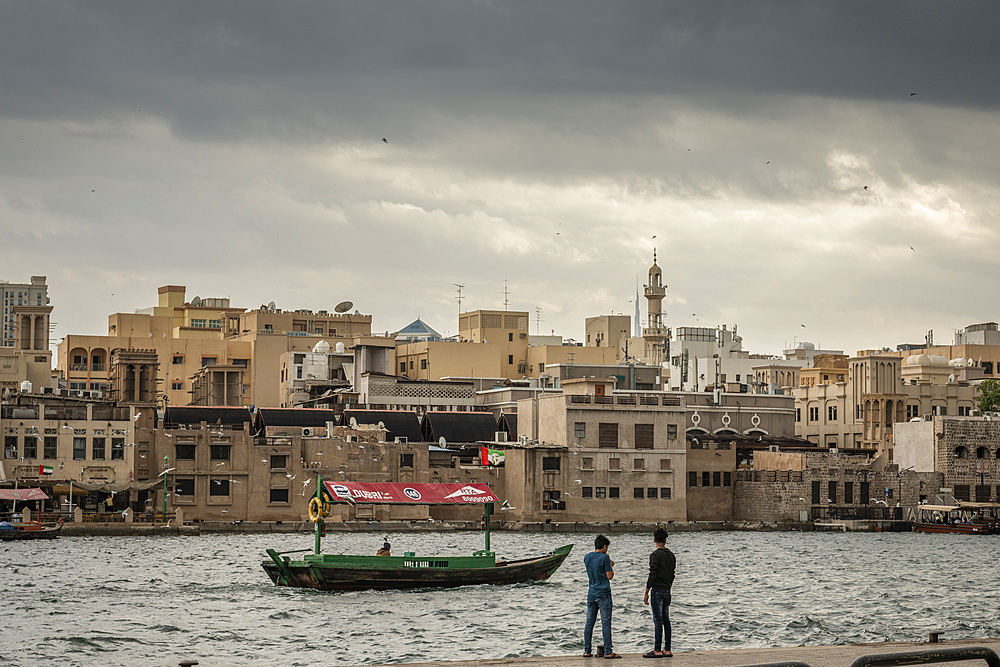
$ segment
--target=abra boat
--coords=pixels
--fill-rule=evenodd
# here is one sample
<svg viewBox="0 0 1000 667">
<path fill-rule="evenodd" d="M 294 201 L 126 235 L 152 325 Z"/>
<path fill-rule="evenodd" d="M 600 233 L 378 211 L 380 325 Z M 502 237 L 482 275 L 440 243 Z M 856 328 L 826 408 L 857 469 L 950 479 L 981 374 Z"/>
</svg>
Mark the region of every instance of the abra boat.
<svg viewBox="0 0 1000 667">
<path fill-rule="evenodd" d="M 557 570 L 572 550 L 573 545 L 564 545 L 545 555 L 512 561 L 498 560 L 490 547 L 490 506 L 498 500 L 487 484 L 434 483 L 430 484 L 340 482 L 323 482 L 319 476 L 316 495 L 310 500 L 310 519 L 316 524 L 314 549 L 280 552 L 270 549 L 266 550 L 270 560 L 262 561 L 262 567 L 274 583 L 279 586 L 347 591 L 356 590 L 383 590 L 491 584 L 497 585 L 546 580 Z M 430 556 L 407 552 L 402 557 L 322 554 L 323 518 L 329 514 L 331 504 L 339 502 L 389 504 L 485 504 L 485 548 L 468 556 Z M 295 561 L 288 554 L 298 554 L 313 550 Z"/>
<path fill-rule="evenodd" d="M 974 534 L 981 535 L 995 534 L 1000 531 L 1000 520 L 989 516 L 989 508 L 1000 508 L 1000 505 L 989 503 L 970 503 L 960 502 L 960 505 L 924 505 L 918 506 L 918 519 L 912 522 L 912 528 L 915 532 L 934 533 Z"/>
<path fill-rule="evenodd" d="M 52 525 L 41 524 L 36 522 L 30 522 L 17 524 L 19 523 L 10 524 L 6 526 L 0 525 L 0 540 L 52 539 L 57 537 L 62 527 L 62 522 Z"/>
</svg>

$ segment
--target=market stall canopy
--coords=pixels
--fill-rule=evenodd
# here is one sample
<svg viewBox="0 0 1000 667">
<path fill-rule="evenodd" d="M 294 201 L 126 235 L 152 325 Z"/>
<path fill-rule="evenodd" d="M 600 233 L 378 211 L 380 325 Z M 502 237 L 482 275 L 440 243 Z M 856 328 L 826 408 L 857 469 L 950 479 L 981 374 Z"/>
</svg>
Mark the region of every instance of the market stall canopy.
<svg viewBox="0 0 1000 667">
<path fill-rule="evenodd" d="M 459 483 L 420 483 L 414 484 L 382 482 L 332 482 L 326 481 L 325 486 L 334 502 L 390 504 L 478 504 L 500 502 L 486 483 L 463 484 Z"/>
<path fill-rule="evenodd" d="M 0 489 L 0 500 L 32 501 L 49 499 L 48 495 L 38 488 L 23 488 L 21 489 Z"/>
<path fill-rule="evenodd" d="M 957 506 L 931 505 L 919 505 L 917 509 L 928 511 L 932 511 L 949 512 L 954 511 L 960 508 Z"/>
<path fill-rule="evenodd" d="M 138 491 L 147 490 L 162 485 L 163 481 L 162 477 L 154 480 L 140 481 L 134 481 L 122 483 L 112 483 L 100 481 L 73 481 L 73 487 L 76 489 L 82 489 L 88 491 L 98 491 L 106 493 L 117 493 L 125 491 Z"/>
</svg>

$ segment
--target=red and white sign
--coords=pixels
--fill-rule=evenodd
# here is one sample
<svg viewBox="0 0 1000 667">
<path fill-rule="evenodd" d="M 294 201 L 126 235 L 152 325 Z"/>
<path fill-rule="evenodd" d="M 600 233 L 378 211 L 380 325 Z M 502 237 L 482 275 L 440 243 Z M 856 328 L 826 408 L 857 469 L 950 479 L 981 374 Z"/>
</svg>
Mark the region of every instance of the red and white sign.
<svg viewBox="0 0 1000 667">
<path fill-rule="evenodd" d="M 0 489 L 0 499 L 7 500 L 27 501 L 44 500 L 50 498 L 45 492 L 38 488 L 22 488 L 20 489 Z"/>
<path fill-rule="evenodd" d="M 380 482 L 337 482 L 325 481 L 325 486 L 334 502 L 376 503 L 383 504 L 478 504 L 500 502 L 486 483 L 463 484 L 457 483 L 422 483 L 416 484 Z"/>
</svg>

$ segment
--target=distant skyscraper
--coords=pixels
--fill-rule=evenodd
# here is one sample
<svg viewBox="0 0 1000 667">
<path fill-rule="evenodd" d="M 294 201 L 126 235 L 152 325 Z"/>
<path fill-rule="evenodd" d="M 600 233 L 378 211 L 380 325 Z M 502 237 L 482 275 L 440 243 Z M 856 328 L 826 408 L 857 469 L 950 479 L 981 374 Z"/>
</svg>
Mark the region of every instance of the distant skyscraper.
<svg viewBox="0 0 1000 667">
<path fill-rule="evenodd" d="M 634 305 L 635 305 L 633 323 L 633 337 L 638 338 L 642 336 L 642 328 L 640 318 L 639 286 L 639 280 L 637 275 L 636 291 Z"/>
<path fill-rule="evenodd" d="M 0 279 L 0 298 L 2 298 L 2 321 L 0 321 L 0 347 L 14 347 L 15 323 L 13 315 L 13 307 L 20 305 L 31 306 L 43 306 L 48 305 L 49 301 L 45 276 L 32 276 L 30 284 L 23 284 L 9 283 Z"/>
</svg>

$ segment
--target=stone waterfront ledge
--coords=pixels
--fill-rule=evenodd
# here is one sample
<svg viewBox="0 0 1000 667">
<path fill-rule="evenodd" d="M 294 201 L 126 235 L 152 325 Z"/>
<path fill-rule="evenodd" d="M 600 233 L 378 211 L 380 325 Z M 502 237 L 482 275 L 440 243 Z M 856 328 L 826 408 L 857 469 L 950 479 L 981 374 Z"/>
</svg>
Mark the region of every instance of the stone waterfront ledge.
<svg viewBox="0 0 1000 667">
<path fill-rule="evenodd" d="M 650 663 L 667 667 L 735 667 L 794 661 L 805 663 L 811 667 L 849 667 L 855 659 L 866 656 L 902 652 L 924 651 L 947 648 L 986 647 L 1000 654 L 1000 639 L 995 638 L 942 641 L 938 643 L 915 642 L 872 643 L 837 646 L 816 646 L 773 648 L 749 648 L 675 652 L 674 657 L 657 662 L 642 658 L 641 654 L 623 654 L 623 659 L 610 663 L 604 663 L 603 659 L 574 656 L 448 661 L 394 665 L 393 667 L 519 667 L 526 665 L 534 667 L 599 667 L 604 664 L 626 667 L 649 667 Z M 985 664 L 983 660 L 933 663 L 943 665 L 959 665 L 963 667 L 981 667 Z"/>
<path fill-rule="evenodd" d="M 306 533 L 314 531 L 314 524 L 308 521 L 290 522 L 207 521 L 186 523 L 182 526 L 110 522 L 65 523 L 60 535 L 71 536 L 100 536 L 198 535 L 212 533 Z M 805 532 L 828 531 L 874 531 L 876 522 L 847 522 L 825 523 L 827 524 L 754 522 L 672 522 L 666 525 L 669 532 L 747 531 L 796 531 Z M 554 522 L 548 523 L 494 522 L 492 530 L 531 533 L 650 533 L 660 524 L 649 522 Z M 359 532 L 428 532 L 481 531 L 478 521 L 355 521 L 351 522 L 327 522 L 326 527 L 327 533 Z"/>
</svg>

